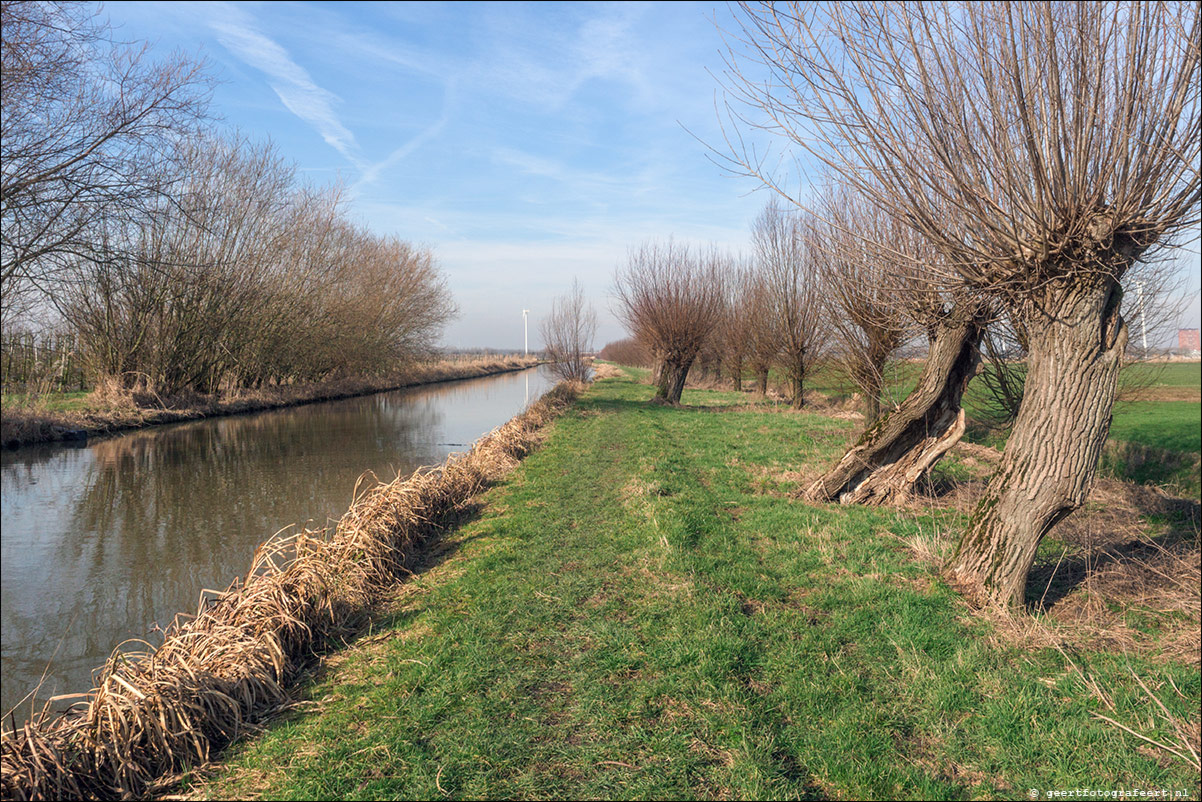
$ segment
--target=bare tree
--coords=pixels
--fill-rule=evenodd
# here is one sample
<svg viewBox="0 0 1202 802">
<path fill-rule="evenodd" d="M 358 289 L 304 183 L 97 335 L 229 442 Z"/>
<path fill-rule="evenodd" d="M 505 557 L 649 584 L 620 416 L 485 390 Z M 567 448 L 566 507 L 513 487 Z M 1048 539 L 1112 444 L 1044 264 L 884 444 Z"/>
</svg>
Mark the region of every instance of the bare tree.
<svg viewBox="0 0 1202 802">
<path fill-rule="evenodd" d="M 584 382 L 589 379 L 589 370 L 585 355 L 591 350 L 597 327 L 597 318 L 594 308 L 585 301 L 583 289 L 578 280 L 574 279 L 571 289 L 567 295 L 555 299 L 550 315 L 542 321 L 540 329 L 548 357 L 552 361 L 551 370 L 563 380 Z"/>
<path fill-rule="evenodd" d="M 914 389 L 896 407 L 883 414 L 865 430 L 837 464 L 805 490 L 808 499 L 873 504 L 896 503 L 906 501 L 930 470 L 961 438 L 967 425 L 962 397 L 980 365 L 980 341 L 994 313 L 990 305 L 958 281 L 940 281 L 941 272 L 934 266 L 938 259 L 919 234 L 886 216 L 865 219 L 878 225 L 861 227 L 857 239 L 869 234 L 872 239 L 859 239 L 859 258 L 872 265 L 889 264 L 891 268 L 877 272 L 881 297 L 888 298 L 894 310 L 904 314 L 910 330 L 926 333 L 927 354 Z M 897 253 L 903 253 L 923 267 L 904 268 L 896 263 Z"/>
<path fill-rule="evenodd" d="M 0 290 L 6 319 L 50 289 L 65 258 L 87 252 L 96 223 L 134 219 L 161 194 L 164 172 L 154 166 L 177 139 L 195 129 L 208 97 L 201 65 L 180 55 L 153 65 L 146 60 L 145 50 L 116 43 L 95 10 L 83 4 L 4 1 L 0 6 L 2 81 L 0 85 L 0 173 Z"/>
<path fill-rule="evenodd" d="M 731 87 L 757 118 L 749 121 L 774 131 L 823 161 L 850 185 L 923 235 L 951 275 L 1001 303 L 1027 333 L 1029 358 L 1023 401 L 1000 465 L 951 563 L 952 572 L 983 597 L 1006 604 L 1021 603 L 1030 566 L 1044 533 L 1085 501 L 1108 429 L 1127 330 L 1120 309 L 1122 277 L 1154 249 L 1168 245 L 1198 219 L 1200 142 L 1199 9 L 1197 3 L 900 3 L 860 2 L 821 6 L 790 4 L 745 6 L 743 52 L 732 54 Z M 734 153 L 745 170 L 776 184 L 747 153 Z"/>
<path fill-rule="evenodd" d="M 753 332 L 756 322 L 755 296 L 760 279 L 754 262 L 746 261 L 737 263 L 725 283 L 726 295 L 723 306 L 723 314 L 715 333 L 715 339 L 720 355 L 720 361 L 727 371 L 732 385 L 736 391 L 742 391 L 744 369 L 749 360 L 751 347 L 754 339 Z"/>
<path fill-rule="evenodd" d="M 756 391 L 761 395 L 767 395 L 771 368 L 777 361 L 782 348 L 779 327 L 776 323 L 770 289 L 763 271 L 757 267 L 748 278 L 749 283 L 744 294 L 744 307 L 748 329 L 747 359 L 756 381 Z"/>
<path fill-rule="evenodd" d="M 907 294 L 897 294 L 897 278 L 890 276 L 891 258 L 864 244 L 864 240 L 890 242 L 897 225 L 876 208 L 846 190 L 829 193 L 823 205 L 822 220 L 816 218 L 808 233 L 808 249 L 818 261 L 822 284 L 828 294 L 832 308 L 828 321 L 836 342 L 832 361 L 863 396 L 866 425 L 871 428 L 880 415 L 887 362 L 913 332 L 913 311 L 902 307 Z"/>
<path fill-rule="evenodd" d="M 171 161 L 181 172 L 172 194 L 136 225 L 117 221 L 94 227 L 90 250 L 68 262 L 72 272 L 58 295 L 58 307 L 77 335 L 96 384 L 120 390 L 149 390 L 161 396 L 188 392 L 213 393 L 275 383 L 386 375 L 427 354 L 455 308 L 432 254 L 396 239 L 375 236 L 346 221 L 336 190 L 296 186 L 296 168 L 282 161 L 271 146 L 255 146 L 241 139 L 201 139 L 181 145 Z"/>
<path fill-rule="evenodd" d="M 713 250 L 698 258 L 685 246 L 670 240 L 666 243 L 648 243 L 630 252 L 626 264 L 615 276 L 615 292 L 618 314 L 631 332 L 651 349 L 657 364 L 655 400 L 673 404 L 679 403 L 688 373 L 696 357 L 717 323 L 722 312 L 723 276 L 729 260 Z"/>
<path fill-rule="evenodd" d="M 776 328 L 780 348 L 778 358 L 789 381 L 791 406 L 796 409 L 803 408 L 805 377 L 825 351 L 828 341 L 825 300 L 816 256 L 807 245 L 803 232 L 808 220 L 803 222 L 797 213 L 786 213 L 773 198 L 753 223 L 752 238 L 769 296 L 772 323 Z"/>
</svg>

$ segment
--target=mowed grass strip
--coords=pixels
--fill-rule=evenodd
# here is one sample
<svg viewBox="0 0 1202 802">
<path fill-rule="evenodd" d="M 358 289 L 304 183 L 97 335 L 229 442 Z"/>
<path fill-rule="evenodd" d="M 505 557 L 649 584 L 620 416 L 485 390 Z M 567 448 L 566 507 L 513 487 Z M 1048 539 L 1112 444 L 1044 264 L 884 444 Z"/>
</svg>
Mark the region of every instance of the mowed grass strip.
<svg viewBox="0 0 1202 802">
<path fill-rule="evenodd" d="M 191 792 L 203 797 L 336 798 L 1025 798 L 1029 788 L 1166 788 L 1197 796 L 1199 775 L 1184 762 L 1095 717 L 1099 712 L 1167 744 L 1175 735 L 1133 677 L 1139 676 L 1177 718 L 1196 722 L 1200 691 L 1196 667 L 1097 653 L 1020 650 L 1002 643 L 904 544 L 936 524 L 919 513 L 807 505 L 790 496 L 798 467 L 834 458 L 854 423 L 748 405 L 744 395 L 686 391 L 683 409 L 648 405 L 652 389 L 627 378 L 600 381 L 555 425 L 548 443 L 484 498 L 480 516 L 444 538 L 426 567 L 402 589 L 389 615 L 319 672 L 296 711 L 241 747 Z M 1086 688 L 1086 679 L 1105 691 L 1108 704 Z"/>
</svg>

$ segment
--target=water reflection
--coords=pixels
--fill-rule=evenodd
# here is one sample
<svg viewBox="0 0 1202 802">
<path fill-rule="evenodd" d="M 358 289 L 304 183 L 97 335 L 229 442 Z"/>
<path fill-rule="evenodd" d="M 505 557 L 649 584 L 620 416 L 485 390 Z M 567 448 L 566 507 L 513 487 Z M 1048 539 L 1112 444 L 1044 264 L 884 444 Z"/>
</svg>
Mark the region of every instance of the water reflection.
<svg viewBox="0 0 1202 802">
<path fill-rule="evenodd" d="M 132 637 L 151 637 L 156 625 L 165 626 L 177 612 L 193 612 L 201 588 L 222 588 L 246 567 L 256 544 L 287 525 L 321 526 L 347 509 L 357 477 L 369 470 L 384 479 L 441 461 L 449 452 L 465 450 L 480 435 L 511 417 L 551 385 L 544 372 L 529 371 L 270 412 L 173 425 L 94 443 L 85 448 L 33 447 L 4 453 L 0 481 L 2 496 L 0 623 L 2 627 L 2 706 L 7 711 L 51 668 L 40 697 L 90 688 L 90 673 L 120 641 Z"/>
</svg>

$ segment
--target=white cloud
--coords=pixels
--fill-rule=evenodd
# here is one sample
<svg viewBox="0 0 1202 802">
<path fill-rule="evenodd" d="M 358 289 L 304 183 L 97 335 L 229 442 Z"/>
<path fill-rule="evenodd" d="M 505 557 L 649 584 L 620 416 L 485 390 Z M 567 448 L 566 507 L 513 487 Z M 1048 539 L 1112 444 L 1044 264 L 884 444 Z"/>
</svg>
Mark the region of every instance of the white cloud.
<svg viewBox="0 0 1202 802">
<path fill-rule="evenodd" d="M 353 133 L 342 124 L 333 109 L 340 99 L 334 94 L 316 84 L 305 69 L 294 61 L 283 47 L 257 30 L 252 16 L 228 3 L 216 7 L 221 13 L 209 23 L 221 44 L 242 61 L 267 75 L 269 83 L 287 109 L 313 127 L 327 143 L 360 169 L 364 168 Z"/>
</svg>

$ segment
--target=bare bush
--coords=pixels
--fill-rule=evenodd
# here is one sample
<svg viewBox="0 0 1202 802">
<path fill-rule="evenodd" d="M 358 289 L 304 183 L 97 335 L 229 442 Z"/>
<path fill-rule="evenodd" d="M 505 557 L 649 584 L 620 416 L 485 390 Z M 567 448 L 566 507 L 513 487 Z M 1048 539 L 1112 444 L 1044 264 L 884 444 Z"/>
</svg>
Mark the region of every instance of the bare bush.
<svg viewBox="0 0 1202 802">
<path fill-rule="evenodd" d="M 605 345 L 598 354 L 599 359 L 623 365 L 638 367 L 651 367 L 653 363 L 653 357 L 647 348 L 635 338 L 631 337 L 611 342 Z"/>
<path fill-rule="evenodd" d="M 589 379 L 589 368 L 586 356 L 591 351 L 597 325 L 596 313 L 592 306 L 585 301 L 583 289 L 578 280 L 574 280 L 570 292 L 554 301 L 550 315 L 543 320 L 540 328 L 546 353 L 551 362 L 551 371 L 563 380 L 583 382 Z"/>
</svg>

